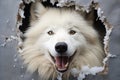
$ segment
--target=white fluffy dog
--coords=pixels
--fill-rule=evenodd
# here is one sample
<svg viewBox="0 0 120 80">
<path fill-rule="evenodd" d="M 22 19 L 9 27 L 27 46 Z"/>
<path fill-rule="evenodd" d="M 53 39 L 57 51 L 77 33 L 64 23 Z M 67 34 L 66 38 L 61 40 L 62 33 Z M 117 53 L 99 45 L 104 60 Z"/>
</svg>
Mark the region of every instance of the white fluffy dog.
<svg viewBox="0 0 120 80">
<path fill-rule="evenodd" d="M 46 8 L 39 2 L 35 2 L 37 3 L 33 3 L 31 10 L 31 21 L 30 28 L 26 31 L 25 35 L 26 39 L 24 42 L 23 47 L 23 53 L 21 53 L 24 63 L 28 65 L 28 70 L 32 72 L 38 71 L 39 74 L 42 79 L 42 80 L 55 79 L 57 76 L 57 72 L 59 72 L 63 73 L 63 78 L 68 79 L 69 76 L 71 75 L 70 70 L 73 68 L 75 68 L 79 70 L 81 69 L 81 67 L 86 65 L 90 67 L 98 66 L 102 66 L 103 64 L 102 62 L 105 55 L 102 46 L 101 42 L 100 44 L 99 36 L 96 30 L 93 28 L 92 23 L 92 22 L 86 20 L 82 14 L 81 16 L 81 13 L 77 11 L 72 8 Z"/>
</svg>

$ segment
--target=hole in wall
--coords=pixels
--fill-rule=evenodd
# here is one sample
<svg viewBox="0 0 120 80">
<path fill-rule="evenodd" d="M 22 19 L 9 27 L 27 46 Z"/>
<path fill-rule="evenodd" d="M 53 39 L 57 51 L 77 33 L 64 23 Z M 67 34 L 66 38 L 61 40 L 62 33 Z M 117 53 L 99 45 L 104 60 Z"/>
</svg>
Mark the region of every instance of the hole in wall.
<svg viewBox="0 0 120 80">
<path fill-rule="evenodd" d="M 101 20 L 100 21 L 100 16 L 98 16 L 98 11 L 99 10 L 95 9 L 95 7 L 91 7 L 93 8 L 91 9 L 90 10 L 88 13 L 86 11 L 86 14 L 88 14 L 91 12 L 94 14 L 91 14 L 95 17 L 91 20 L 93 20 L 93 25 L 94 29 L 98 32 L 100 41 L 102 46 L 102 49 L 105 50 L 106 48 L 104 43 L 105 37 L 107 33 L 106 30 L 107 32 L 106 28 L 107 30 L 106 26 L 106 22 L 105 22 Z M 24 2 L 24 0 L 22 4 L 24 5 L 24 10 L 23 8 L 25 18 L 22 18 L 21 16 L 22 21 L 21 19 L 22 23 L 23 24 L 19 26 L 20 33 L 21 31 L 23 33 L 23 37 L 21 37 L 22 42 L 24 42 L 25 39 L 24 34 L 30 26 L 30 15 L 31 17 L 30 10 L 31 6 L 33 2 L 28 3 L 30 4 Z M 57 6 L 58 2 L 55 2 L 54 6 L 51 2 L 50 4 L 50 0 L 48 0 L 44 2 L 41 3 L 46 7 L 54 7 L 59 9 L 61 7 Z M 98 69 L 98 70 L 100 73 L 103 69 L 99 68 Z M 59 73 L 58 78 L 62 77 L 62 74 L 61 76 Z M 104 51 L 106 56 L 107 56 L 106 53 L 108 51 Z M 78 75 L 76 71 L 72 71 L 74 72 L 76 72 L 74 73 Z M 92 74 L 92 72 L 87 71 L 90 73 L 88 74 Z M 93 70 L 88 68 L 88 67 L 85 68 L 91 70 Z M 76 7 L 74 5 L 71 6 Z M 99 71 L 99 69 L 101 69 L 101 71 Z M 106 65 L 101 66 L 103 67 Z M 85 75 L 84 73 L 83 76 Z M 80 79 L 82 80 L 82 78 Z M 96 70 L 96 67 L 95 68 Z"/>
</svg>

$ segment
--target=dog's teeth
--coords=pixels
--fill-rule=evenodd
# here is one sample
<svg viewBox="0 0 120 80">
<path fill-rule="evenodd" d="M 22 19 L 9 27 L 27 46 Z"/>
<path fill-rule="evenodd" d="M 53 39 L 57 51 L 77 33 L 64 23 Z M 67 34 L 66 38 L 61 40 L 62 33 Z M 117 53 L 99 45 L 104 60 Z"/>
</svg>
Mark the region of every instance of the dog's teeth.
<svg viewBox="0 0 120 80">
<path fill-rule="evenodd" d="M 68 65 L 68 62 L 65 66 L 65 69 Z"/>
</svg>

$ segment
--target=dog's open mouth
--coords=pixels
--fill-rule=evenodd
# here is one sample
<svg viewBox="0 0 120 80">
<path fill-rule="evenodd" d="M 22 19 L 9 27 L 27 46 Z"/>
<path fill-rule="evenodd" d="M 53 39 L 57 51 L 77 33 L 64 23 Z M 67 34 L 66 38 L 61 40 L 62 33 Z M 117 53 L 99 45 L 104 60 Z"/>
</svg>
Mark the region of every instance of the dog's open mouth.
<svg viewBox="0 0 120 80">
<path fill-rule="evenodd" d="M 61 72 L 65 72 L 68 68 L 69 63 L 70 61 L 70 57 L 66 56 L 58 56 L 54 58 L 55 62 L 55 66 L 58 71 Z"/>
<path fill-rule="evenodd" d="M 76 50 L 72 56 L 58 56 L 54 57 L 50 54 L 51 57 L 54 63 L 56 70 L 63 73 L 63 72 L 67 71 L 70 63 L 76 52 Z"/>
</svg>

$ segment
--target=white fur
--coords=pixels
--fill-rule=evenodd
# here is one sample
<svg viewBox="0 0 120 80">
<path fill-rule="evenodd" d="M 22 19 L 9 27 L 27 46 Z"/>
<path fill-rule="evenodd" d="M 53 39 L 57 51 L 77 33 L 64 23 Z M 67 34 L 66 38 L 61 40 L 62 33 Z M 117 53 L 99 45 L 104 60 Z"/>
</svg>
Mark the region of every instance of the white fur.
<svg viewBox="0 0 120 80">
<path fill-rule="evenodd" d="M 57 75 L 56 70 L 54 66 L 54 62 L 51 59 L 49 53 L 53 56 L 57 56 L 59 55 L 55 50 L 55 44 L 58 42 L 66 42 L 68 46 L 68 51 L 67 49 L 66 55 L 71 56 L 73 55 L 75 51 L 77 51 L 74 56 L 69 66 L 69 69 L 65 72 L 63 76 L 66 78 L 68 78 L 70 74 L 69 70 L 73 68 L 81 69 L 81 67 L 86 65 L 90 67 L 97 66 L 102 66 L 102 61 L 104 57 L 104 53 L 99 40 L 97 32 L 93 29 L 92 25 L 87 22 L 80 14 L 80 13 L 72 9 L 63 9 L 49 8 L 45 8 L 39 3 L 35 3 L 33 7 L 35 8 L 35 10 L 31 10 L 32 17 L 31 18 L 31 27 L 26 31 L 25 35 L 26 39 L 24 43 L 23 52 L 24 53 L 21 53 L 23 60 L 24 58 L 24 63 L 28 64 L 28 70 L 32 72 L 34 72 L 37 70 L 42 79 L 47 80 L 51 78 L 56 78 Z M 71 30 L 77 31 L 76 32 L 74 35 L 70 35 L 69 32 Z M 55 33 L 52 35 L 48 35 L 47 31 L 48 32 L 49 31 L 51 30 Z M 36 13 L 33 12 L 36 11 Z M 38 8 L 43 8 L 41 9 Z M 37 9 L 36 7 L 37 5 Z"/>
</svg>

